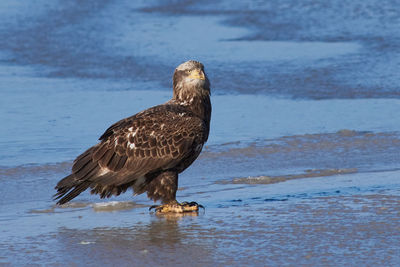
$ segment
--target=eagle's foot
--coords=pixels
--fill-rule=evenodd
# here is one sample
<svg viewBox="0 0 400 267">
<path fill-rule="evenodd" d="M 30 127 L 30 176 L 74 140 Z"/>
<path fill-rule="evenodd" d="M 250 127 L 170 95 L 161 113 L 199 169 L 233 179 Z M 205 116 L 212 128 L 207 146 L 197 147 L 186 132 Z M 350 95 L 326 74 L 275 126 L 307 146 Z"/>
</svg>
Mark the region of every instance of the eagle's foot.
<svg viewBox="0 0 400 267">
<path fill-rule="evenodd" d="M 155 209 L 156 213 L 178 213 L 193 212 L 197 212 L 200 208 L 204 209 L 205 208 L 201 205 L 195 202 L 184 202 L 180 203 L 176 202 L 172 203 L 160 205 L 154 205 L 149 208 L 149 210 Z"/>
</svg>

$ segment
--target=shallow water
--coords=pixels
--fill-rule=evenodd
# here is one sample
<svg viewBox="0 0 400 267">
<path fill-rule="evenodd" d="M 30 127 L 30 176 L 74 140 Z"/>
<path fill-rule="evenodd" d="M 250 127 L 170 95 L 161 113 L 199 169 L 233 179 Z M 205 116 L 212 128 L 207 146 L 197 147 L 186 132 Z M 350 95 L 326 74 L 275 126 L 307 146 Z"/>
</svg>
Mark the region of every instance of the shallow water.
<svg viewBox="0 0 400 267">
<path fill-rule="evenodd" d="M 399 45 L 400 10 L 395 1 L 352 1 L 332 3 L 309 1 L 294 3 L 290 1 L 221 1 L 217 4 L 207 1 L 186 2 L 182 1 L 41 1 L 30 3 L 23 1 L 1 1 L 0 6 L 0 260 L 0 265 L 65 265 L 182 266 L 217 266 L 373 265 L 396 266 L 400 264 L 400 139 Z M 92 144 L 111 123 L 169 99 L 171 95 L 171 75 L 178 64 L 190 58 L 202 61 L 211 80 L 213 112 L 210 138 L 198 160 L 180 176 L 178 200 L 195 200 L 207 208 L 196 216 L 157 216 L 147 210 L 153 204 L 143 195 L 134 197 L 129 193 L 104 201 L 86 192 L 64 207 L 57 207 L 51 199 L 56 182 L 69 173 L 73 159 Z"/>
</svg>

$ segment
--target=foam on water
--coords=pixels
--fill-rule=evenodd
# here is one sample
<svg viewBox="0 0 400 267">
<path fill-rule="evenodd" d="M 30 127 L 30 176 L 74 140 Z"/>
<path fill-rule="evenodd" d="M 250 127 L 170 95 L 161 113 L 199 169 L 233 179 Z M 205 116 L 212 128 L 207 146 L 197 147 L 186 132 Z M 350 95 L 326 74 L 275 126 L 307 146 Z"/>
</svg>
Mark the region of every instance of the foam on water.
<svg viewBox="0 0 400 267">
<path fill-rule="evenodd" d="M 125 201 L 111 201 L 107 202 L 97 203 L 92 204 L 92 207 L 94 211 L 99 212 L 113 212 L 123 210 L 130 210 L 136 208 L 140 208 L 147 207 L 146 205 L 134 203 L 135 202 Z"/>
<path fill-rule="evenodd" d="M 321 177 L 337 175 L 352 173 L 356 173 L 358 169 L 352 169 L 317 169 L 307 170 L 301 174 L 293 174 L 278 176 L 265 176 L 253 177 L 235 178 L 231 180 L 225 180 L 219 182 L 221 183 L 245 184 L 269 184 L 283 182 L 294 179 L 301 179 L 306 178 Z"/>
</svg>

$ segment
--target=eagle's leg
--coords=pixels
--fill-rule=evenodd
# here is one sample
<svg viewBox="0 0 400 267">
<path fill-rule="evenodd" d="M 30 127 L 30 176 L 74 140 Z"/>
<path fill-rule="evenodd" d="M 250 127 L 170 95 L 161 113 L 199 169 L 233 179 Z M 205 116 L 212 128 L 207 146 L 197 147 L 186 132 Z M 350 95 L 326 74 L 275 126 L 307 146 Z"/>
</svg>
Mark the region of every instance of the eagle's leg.
<svg viewBox="0 0 400 267">
<path fill-rule="evenodd" d="M 178 203 L 176 200 L 176 193 L 178 185 L 178 173 L 173 171 L 167 171 L 161 173 L 151 180 L 147 187 L 147 194 L 149 198 L 156 201 L 161 199 L 163 205 L 155 205 L 149 208 L 150 210 L 154 208 L 157 213 L 174 213 L 195 212 L 199 210 L 199 208 L 204 208 L 203 206 L 198 204 L 195 202 L 186 202 Z"/>
</svg>

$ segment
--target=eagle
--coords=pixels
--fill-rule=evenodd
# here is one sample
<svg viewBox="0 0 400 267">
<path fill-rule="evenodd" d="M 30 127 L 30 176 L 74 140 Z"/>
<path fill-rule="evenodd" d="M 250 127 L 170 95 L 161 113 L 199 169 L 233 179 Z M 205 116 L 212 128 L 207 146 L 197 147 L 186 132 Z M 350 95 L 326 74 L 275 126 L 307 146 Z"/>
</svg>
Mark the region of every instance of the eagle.
<svg viewBox="0 0 400 267">
<path fill-rule="evenodd" d="M 58 192 L 53 196 L 59 205 L 65 204 L 90 187 L 91 194 L 98 194 L 102 198 L 117 196 L 131 188 L 135 196 L 147 192 L 147 196 L 154 201 L 161 201 L 161 205 L 151 207 L 158 213 L 178 213 L 198 211 L 202 206 L 194 202 L 177 202 L 176 193 L 178 186 L 178 175 L 191 165 L 199 155 L 209 135 L 211 114 L 210 89 L 210 82 L 204 70 L 203 64 L 197 61 L 190 60 L 179 65 L 175 70 L 173 76 L 173 95 L 171 99 L 163 104 L 152 107 L 127 118 L 121 120 L 110 126 L 99 138 L 100 142 L 86 150 L 73 161 L 72 173 L 59 181 L 55 188 Z"/>
</svg>

